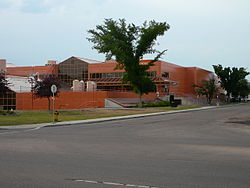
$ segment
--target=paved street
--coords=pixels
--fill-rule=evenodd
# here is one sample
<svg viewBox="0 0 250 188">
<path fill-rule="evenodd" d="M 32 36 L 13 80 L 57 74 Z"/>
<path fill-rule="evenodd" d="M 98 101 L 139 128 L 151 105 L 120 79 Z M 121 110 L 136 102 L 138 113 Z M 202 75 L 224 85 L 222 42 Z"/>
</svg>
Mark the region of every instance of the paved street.
<svg viewBox="0 0 250 188">
<path fill-rule="evenodd" d="M 125 188 L 129 187 L 150 188 L 250 188 L 250 182 L 250 104 L 230 107 L 210 109 L 199 111 L 171 114 L 132 119 L 80 125 L 41 128 L 33 131 L 0 130 L 0 187 L 7 188 L 17 187 L 32 188 L 41 187 L 52 188 L 84 188 Z"/>
</svg>

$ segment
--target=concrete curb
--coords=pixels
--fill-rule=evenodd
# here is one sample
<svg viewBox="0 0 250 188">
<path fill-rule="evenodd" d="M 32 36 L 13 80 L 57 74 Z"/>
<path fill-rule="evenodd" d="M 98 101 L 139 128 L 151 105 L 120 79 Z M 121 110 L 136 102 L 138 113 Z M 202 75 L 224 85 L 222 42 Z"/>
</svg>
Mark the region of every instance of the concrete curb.
<svg viewBox="0 0 250 188">
<path fill-rule="evenodd" d="M 192 109 L 182 110 L 169 111 L 165 112 L 159 112 L 155 113 L 141 114 L 132 115 L 115 117 L 101 118 L 84 120 L 70 121 L 69 121 L 53 123 L 32 124 L 28 125 L 7 126 L 1 126 L 0 129 L 13 129 L 17 130 L 18 129 L 22 130 L 27 129 L 39 129 L 45 127 L 49 127 L 64 126 L 80 124 L 86 124 L 102 122 L 108 121 L 121 120 L 137 118 L 162 115 L 168 114 L 183 113 L 187 112 L 205 110 L 215 108 L 219 108 L 216 106 L 207 106 L 209 107 L 204 107 Z"/>
</svg>

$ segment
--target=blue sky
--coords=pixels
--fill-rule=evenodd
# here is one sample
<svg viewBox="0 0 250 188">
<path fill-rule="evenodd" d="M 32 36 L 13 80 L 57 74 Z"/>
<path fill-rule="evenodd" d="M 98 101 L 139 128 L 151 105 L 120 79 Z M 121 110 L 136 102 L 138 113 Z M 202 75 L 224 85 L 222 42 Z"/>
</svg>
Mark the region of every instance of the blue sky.
<svg viewBox="0 0 250 188">
<path fill-rule="evenodd" d="M 250 72 L 250 55 L 249 51 L 250 43 L 250 13 L 249 9 L 250 5 L 250 0 L 16 0 L 15 0 L 0 0 L 0 58 L 5 58 L 10 62 L 19 66 L 26 65 L 43 65 L 48 59 L 61 61 L 71 56 L 76 56 L 103 61 L 105 56 L 98 53 L 90 47 L 93 45 L 85 39 L 89 36 L 86 30 L 94 28 L 98 24 L 102 24 L 105 18 L 111 18 L 116 19 L 123 18 L 138 25 L 142 24 L 146 20 L 165 21 L 170 24 L 171 28 L 163 37 L 158 38 L 159 46 L 156 47 L 160 50 L 168 49 L 166 55 L 162 57 L 162 60 L 185 66 L 195 66 L 210 70 L 212 70 L 212 64 L 220 64 L 227 66 L 246 67 Z M 144 58 L 152 58 L 152 56 L 148 56 Z"/>
</svg>

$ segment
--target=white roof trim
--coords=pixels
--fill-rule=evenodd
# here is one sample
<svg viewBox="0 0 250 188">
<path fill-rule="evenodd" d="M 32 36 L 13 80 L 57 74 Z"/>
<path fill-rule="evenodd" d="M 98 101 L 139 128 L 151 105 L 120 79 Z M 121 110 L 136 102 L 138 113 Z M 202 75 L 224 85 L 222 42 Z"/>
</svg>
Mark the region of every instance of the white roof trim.
<svg viewBox="0 0 250 188">
<path fill-rule="evenodd" d="M 95 60 L 85 58 L 75 57 L 76 58 L 77 58 L 87 63 L 103 63 L 103 62 Z"/>
</svg>

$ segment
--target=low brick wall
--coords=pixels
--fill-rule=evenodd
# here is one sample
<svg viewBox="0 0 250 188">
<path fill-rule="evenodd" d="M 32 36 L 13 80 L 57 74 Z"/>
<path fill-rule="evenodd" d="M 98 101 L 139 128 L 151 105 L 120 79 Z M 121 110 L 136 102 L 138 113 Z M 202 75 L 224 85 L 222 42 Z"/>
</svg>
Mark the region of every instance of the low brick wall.
<svg viewBox="0 0 250 188">
<path fill-rule="evenodd" d="M 113 92 L 105 91 L 85 92 L 81 92 L 63 91 L 65 92 L 60 92 L 58 96 L 55 99 L 55 108 L 58 109 L 77 109 L 90 108 L 94 107 L 101 108 L 105 107 L 105 99 L 108 98 L 137 98 L 138 96 L 132 92 Z M 16 96 L 16 109 L 19 110 L 47 110 L 48 108 L 48 102 L 47 98 L 36 98 L 32 97 L 32 93 L 17 93 Z M 155 98 L 155 93 L 151 93 L 147 95 L 142 96 L 145 98 Z M 52 107 L 52 100 L 51 102 L 51 109 Z"/>
</svg>

